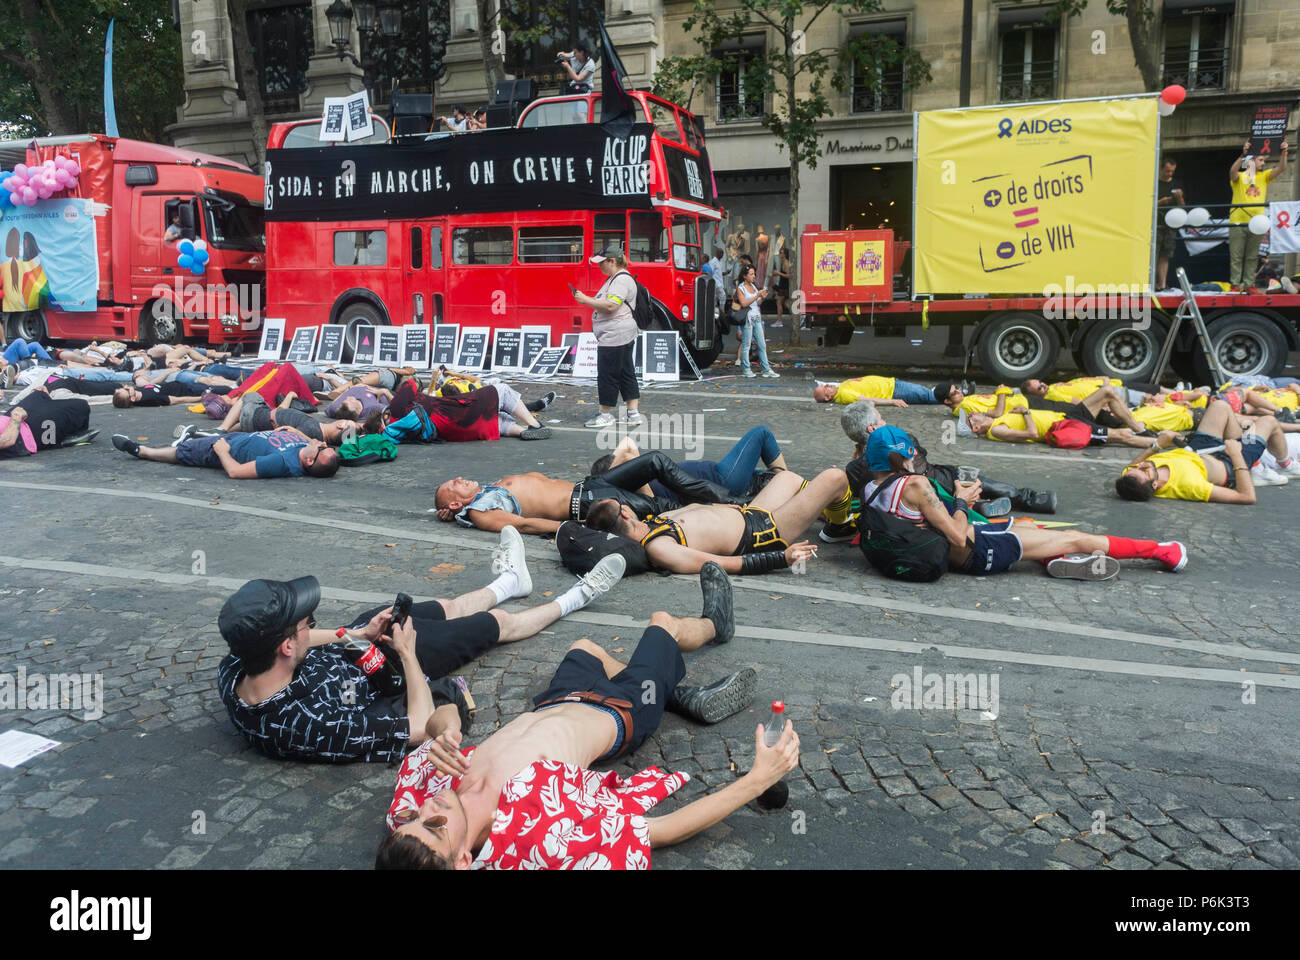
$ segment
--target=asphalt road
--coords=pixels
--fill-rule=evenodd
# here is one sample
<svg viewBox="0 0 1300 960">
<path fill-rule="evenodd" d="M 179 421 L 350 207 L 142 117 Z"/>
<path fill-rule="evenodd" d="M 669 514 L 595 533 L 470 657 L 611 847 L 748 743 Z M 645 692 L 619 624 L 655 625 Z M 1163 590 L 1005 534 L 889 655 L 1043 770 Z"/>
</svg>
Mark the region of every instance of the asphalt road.
<svg viewBox="0 0 1300 960">
<path fill-rule="evenodd" d="M 1187 572 L 1173 576 L 1146 562 L 1127 562 L 1118 580 L 1100 584 L 1050 580 L 1035 563 L 989 579 L 950 574 L 931 586 L 887 581 L 866 568 L 855 546 L 826 544 L 806 571 L 736 579 L 737 639 L 688 656 L 688 681 L 699 683 L 749 663 L 760 672 L 758 701 L 746 712 L 708 729 L 669 714 L 656 736 L 617 769 L 658 765 L 691 773 L 686 800 L 748 768 L 768 701 L 784 698 L 805 745 L 785 811 L 745 810 L 683 846 L 655 853 L 654 866 L 665 868 L 1264 868 L 1300 866 L 1300 784 L 1294 747 L 1300 729 L 1297 557 L 1277 532 L 1294 527 L 1300 484 L 1262 490 L 1256 507 L 1119 502 L 1110 487 L 1123 451 L 1060 452 L 974 440 L 941 443 L 942 407 L 884 411 L 920 437 L 936 462 L 974 463 L 987 475 L 1060 492 L 1059 520 L 1122 535 L 1184 540 L 1192 556 Z M 92 721 L 73 709 L 0 709 L 0 730 L 34 731 L 62 744 L 0 775 L 0 865 L 7 867 L 368 867 L 381 834 L 396 769 L 381 764 L 332 766 L 274 762 L 251 752 L 233 729 L 215 692 L 215 666 L 227 650 L 214 621 L 224 599 L 247 578 L 316 575 L 324 586 L 323 622 L 406 593 L 445 598 L 486 584 L 495 535 L 443 525 L 429 512 L 436 483 L 459 474 L 490 482 L 507 473 L 537 470 L 576 480 L 613 439 L 581 427 L 594 410 L 594 389 L 567 383 L 544 419 L 558 421 L 553 440 L 403 447 L 398 460 L 319 480 L 231 481 L 221 473 L 137 462 L 109 446 L 112 432 L 167 443 L 185 408 L 126 411 L 95 405 L 96 444 L 5 462 L 0 469 L 0 673 L 102 675 L 104 716 Z M 748 427 L 763 422 L 776 432 L 792 468 L 808 476 L 849 459 L 836 409 L 811 403 L 811 368 L 783 366 L 781 381 L 720 378 L 647 390 L 642 408 L 654 433 L 641 446 L 717 460 Z M 616 653 L 630 650 L 652 611 L 694 612 L 700 593 L 690 578 L 643 575 L 537 637 L 497 649 L 465 670 L 478 705 L 476 737 L 525 710 L 573 639 L 589 637 Z M 896 710 L 890 684 L 916 674 L 973 675 L 998 702 Z M 550 541 L 534 536 L 526 544 L 539 599 L 570 584 Z"/>
</svg>

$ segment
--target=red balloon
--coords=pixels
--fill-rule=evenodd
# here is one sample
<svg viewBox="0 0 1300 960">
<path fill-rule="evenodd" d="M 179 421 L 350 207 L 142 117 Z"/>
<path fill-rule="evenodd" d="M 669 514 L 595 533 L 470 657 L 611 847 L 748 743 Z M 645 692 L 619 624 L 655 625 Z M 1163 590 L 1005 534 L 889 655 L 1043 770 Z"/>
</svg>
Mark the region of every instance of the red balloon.
<svg viewBox="0 0 1300 960">
<path fill-rule="evenodd" d="M 1180 85 L 1175 84 L 1165 87 L 1159 97 L 1166 103 L 1175 106 L 1183 102 L 1186 96 L 1186 89 Z"/>
</svg>

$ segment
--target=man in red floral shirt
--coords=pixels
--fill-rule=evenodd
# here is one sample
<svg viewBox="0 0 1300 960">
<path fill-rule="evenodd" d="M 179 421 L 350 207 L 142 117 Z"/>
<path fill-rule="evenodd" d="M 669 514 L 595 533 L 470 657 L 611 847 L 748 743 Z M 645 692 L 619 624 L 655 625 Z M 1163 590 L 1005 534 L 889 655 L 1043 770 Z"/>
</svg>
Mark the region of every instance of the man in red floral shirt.
<svg viewBox="0 0 1300 960">
<path fill-rule="evenodd" d="M 666 774 L 652 766 L 625 780 L 615 773 L 590 771 L 588 765 L 635 750 L 654 732 L 670 699 L 677 698 L 694 715 L 713 723 L 749 704 L 757 677 L 749 668 L 705 688 L 681 688 L 685 668 L 681 653 L 729 640 L 734 631 L 730 583 L 722 569 L 710 562 L 700 574 L 705 600 L 703 617 L 679 618 L 656 611 L 626 666 L 586 638 L 573 644 L 535 709 L 497 731 L 476 748 L 461 750 L 460 716 L 456 708 L 439 707 L 427 725 L 428 740 L 404 760 L 387 821 L 392 834 L 379 846 L 377 869 L 649 869 L 651 848 L 676 844 L 712 826 L 764 792 L 798 764 L 799 740 L 788 721 L 777 745 L 766 748 L 762 726 L 756 730 L 756 757 L 749 774 L 663 817 L 646 818 L 645 813 L 688 781 L 685 773 Z"/>
</svg>

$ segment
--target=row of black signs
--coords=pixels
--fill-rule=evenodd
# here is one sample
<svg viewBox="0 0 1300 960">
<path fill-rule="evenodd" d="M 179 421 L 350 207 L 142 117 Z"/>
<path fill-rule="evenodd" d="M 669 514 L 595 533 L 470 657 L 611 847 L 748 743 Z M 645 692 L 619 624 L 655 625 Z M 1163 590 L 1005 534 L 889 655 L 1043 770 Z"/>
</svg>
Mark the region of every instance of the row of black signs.
<svg viewBox="0 0 1300 960">
<path fill-rule="evenodd" d="M 597 342 L 593 333 L 565 333 L 559 346 L 551 346 L 549 327 L 529 327 L 493 330 L 487 327 L 464 327 L 457 324 L 410 324 L 402 326 L 358 326 L 351 364 L 358 366 L 406 366 L 422 369 L 440 366 L 463 371 L 490 369 L 495 372 L 545 376 L 562 375 L 595 378 Z M 258 359 L 284 359 L 292 363 L 337 365 L 343 362 L 346 326 L 331 324 L 296 329 L 288 339 L 287 353 L 283 319 L 266 319 Z M 637 340 L 635 363 L 638 375 L 648 379 L 675 380 L 679 378 L 679 347 L 677 331 L 644 331 Z"/>
</svg>

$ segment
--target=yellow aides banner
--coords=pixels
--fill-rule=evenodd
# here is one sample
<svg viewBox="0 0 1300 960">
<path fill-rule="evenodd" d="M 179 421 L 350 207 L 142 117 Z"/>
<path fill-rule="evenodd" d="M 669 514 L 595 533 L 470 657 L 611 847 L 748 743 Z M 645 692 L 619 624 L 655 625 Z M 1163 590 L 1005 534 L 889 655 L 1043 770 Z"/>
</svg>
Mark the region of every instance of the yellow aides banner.
<svg viewBox="0 0 1300 960">
<path fill-rule="evenodd" d="M 836 242 L 816 241 L 813 246 L 813 263 L 814 267 L 813 286 L 818 287 L 844 287 L 846 278 L 846 242 Z"/>
<path fill-rule="evenodd" d="M 853 246 L 852 271 L 853 271 L 852 286 L 877 286 L 885 282 L 884 277 L 885 254 L 883 241 L 854 241 Z"/>
<path fill-rule="evenodd" d="M 918 157 L 916 165 L 915 294 L 981 293 L 1042 295 L 1051 285 L 1128 284 L 1140 289 L 1150 281 L 1157 124 L 1156 98 L 1063 102 L 1023 106 L 923 112 L 918 117 Z"/>
</svg>

